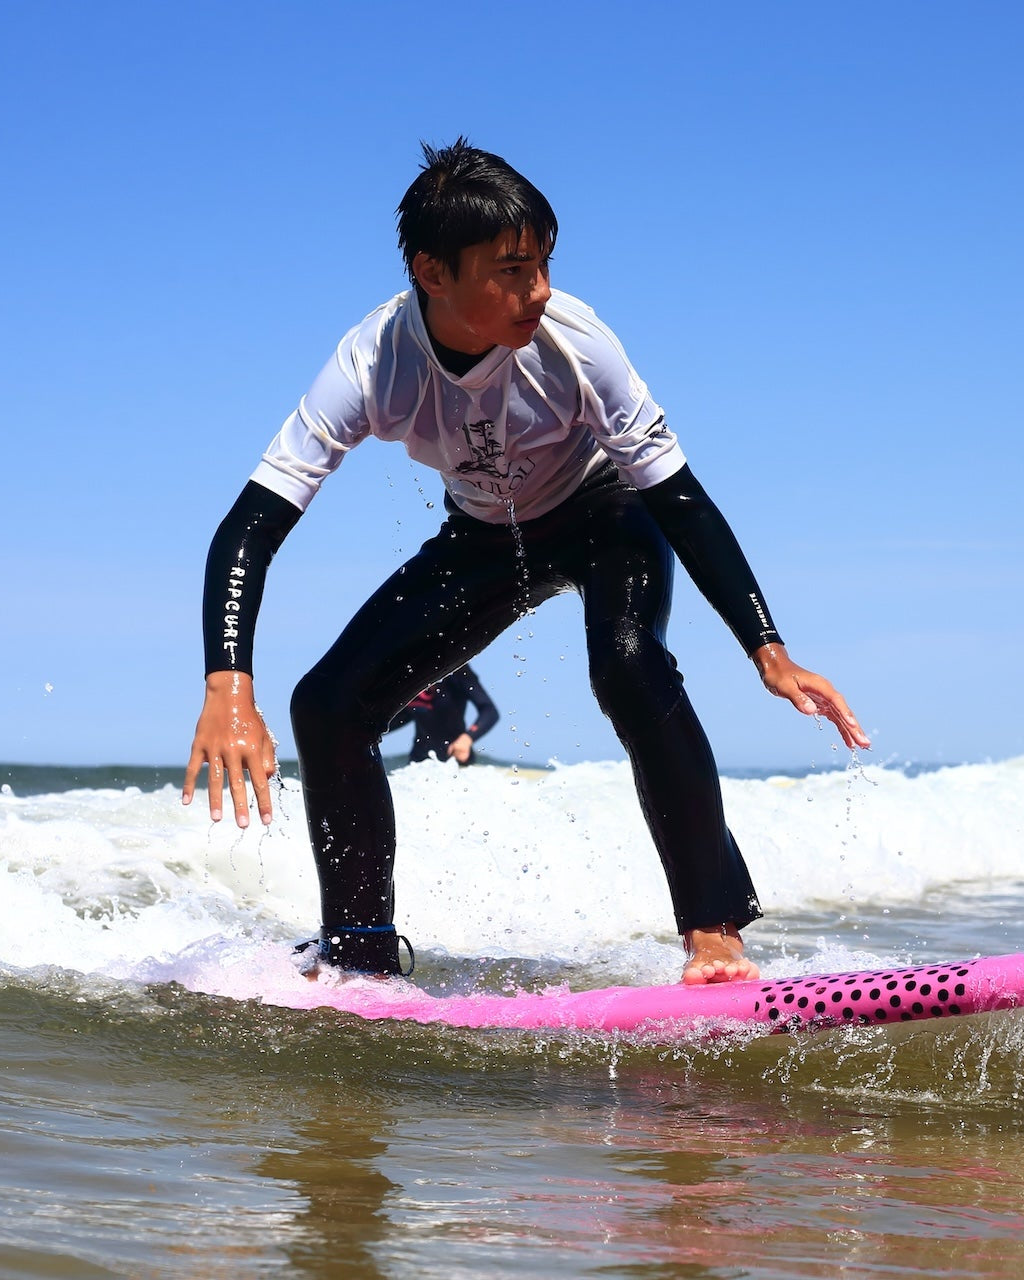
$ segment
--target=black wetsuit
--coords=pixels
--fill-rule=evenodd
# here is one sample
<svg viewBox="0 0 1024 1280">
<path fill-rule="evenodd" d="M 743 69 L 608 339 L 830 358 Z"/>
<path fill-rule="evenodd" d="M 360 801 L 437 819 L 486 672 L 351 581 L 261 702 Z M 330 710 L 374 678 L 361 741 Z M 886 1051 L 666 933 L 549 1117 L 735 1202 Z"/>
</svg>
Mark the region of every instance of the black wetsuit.
<svg viewBox="0 0 1024 1280">
<path fill-rule="evenodd" d="M 499 714 L 497 708 L 471 667 L 466 665 L 442 681 L 423 690 L 389 725 L 389 732 L 411 723 L 415 725 L 415 735 L 409 754 L 409 762 L 422 762 L 432 755 L 442 762 L 448 757 L 448 748 L 455 739 L 465 733 L 476 742 L 498 722 Z M 467 704 L 473 704 L 477 717 L 470 725 L 466 723 Z M 468 760 L 459 764 L 474 762 L 475 754 L 471 749 Z"/>
<path fill-rule="evenodd" d="M 552 511 L 514 528 L 481 522 L 447 505 L 450 513 L 437 534 L 362 606 L 329 651 L 297 685 L 291 706 L 311 841 L 319 872 L 324 928 L 379 927 L 393 921 L 394 812 L 378 743 L 394 719 L 420 691 L 462 667 L 528 609 L 561 592 L 576 591 L 583 601 L 591 685 L 631 760 L 641 805 L 667 877 L 678 931 L 732 921 L 740 928 L 762 914 L 746 866 L 726 825 L 714 758 L 665 642 L 675 550 L 689 573 L 749 652 L 779 639 L 745 558 L 723 517 L 687 467 L 642 493 L 622 482 L 610 463 Z M 208 670 L 224 670 L 224 624 L 230 623 L 232 668 L 251 672 L 252 641 L 267 565 L 301 512 L 286 499 L 250 480 L 213 540 L 208 565 L 204 617 Z"/>
</svg>

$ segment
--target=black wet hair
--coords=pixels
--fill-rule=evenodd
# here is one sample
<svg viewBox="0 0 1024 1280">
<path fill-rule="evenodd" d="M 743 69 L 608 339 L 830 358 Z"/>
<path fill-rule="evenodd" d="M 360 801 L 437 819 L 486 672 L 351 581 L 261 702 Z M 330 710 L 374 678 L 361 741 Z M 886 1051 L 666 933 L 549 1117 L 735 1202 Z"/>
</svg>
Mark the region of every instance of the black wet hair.
<svg viewBox="0 0 1024 1280">
<path fill-rule="evenodd" d="M 531 228 L 543 250 L 552 251 L 558 232 L 557 219 L 548 201 L 538 189 L 497 155 L 472 147 L 462 135 L 452 145 L 437 150 L 422 142 L 424 161 L 419 175 L 408 189 L 397 208 L 399 245 L 411 280 L 416 283 L 412 268 L 413 258 L 421 251 L 441 262 L 456 279 L 462 249 L 492 240 L 503 231 L 512 229 L 519 235 Z"/>
</svg>

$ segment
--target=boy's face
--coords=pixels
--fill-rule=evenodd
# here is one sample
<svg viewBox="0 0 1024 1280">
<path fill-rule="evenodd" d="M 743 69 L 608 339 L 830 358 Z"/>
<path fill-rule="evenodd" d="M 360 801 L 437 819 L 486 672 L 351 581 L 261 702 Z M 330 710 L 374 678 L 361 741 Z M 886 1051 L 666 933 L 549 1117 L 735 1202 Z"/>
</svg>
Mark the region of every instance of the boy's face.
<svg viewBox="0 0 1024 1280">
<path fill-rule="evenodd" d="M 414 256 L 413 271 L 428 297 L 426 319 L 432 335 L 441 344 L 467 354 L 481 354 L 495 346 L 521 348 L 531 341 L 551 295 L 548 265 L 549 248 L 541 246 L 533 229 L 526 229 L 520 237 L 511 228 L 491 240 L 462 249 L 459 274 L 455 278 L 443 264 L 423 252 Z"/>
</svg>

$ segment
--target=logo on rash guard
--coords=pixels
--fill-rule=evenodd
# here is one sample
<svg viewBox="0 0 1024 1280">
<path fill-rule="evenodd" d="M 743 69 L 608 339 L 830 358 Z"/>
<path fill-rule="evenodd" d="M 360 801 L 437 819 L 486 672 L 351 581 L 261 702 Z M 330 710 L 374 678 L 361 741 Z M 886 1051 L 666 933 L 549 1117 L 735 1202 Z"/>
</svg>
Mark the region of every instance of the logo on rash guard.
<svg viewBox="0 0 1024 1280">
<path fill-rule="evenodd" d="M 231 571 L 228 584 L 228 597 L 224 605 L 225 610 L 223 640 L 223 649 L 229 652 L 233 661 L 235 656 L 238 635 L 237 616 L 241 608 L 239 601 L 242 595 L 243 580 L 246 572 L 242 566 L 235 566 Z"/>
<path fill-rule="evenodd" d="M 536 465 L 530 460 L 525 458 L 511 467 L 496 436 L 494 420 L 485 419 L 472 423 L 465 423 L 462 429 L 473 458 L 459 464 L 455 469 L 457 474 L 470 478 L 476 486 L 484 491 L 497 495 L 511 494 L 517 491 Z"/>
</svg>

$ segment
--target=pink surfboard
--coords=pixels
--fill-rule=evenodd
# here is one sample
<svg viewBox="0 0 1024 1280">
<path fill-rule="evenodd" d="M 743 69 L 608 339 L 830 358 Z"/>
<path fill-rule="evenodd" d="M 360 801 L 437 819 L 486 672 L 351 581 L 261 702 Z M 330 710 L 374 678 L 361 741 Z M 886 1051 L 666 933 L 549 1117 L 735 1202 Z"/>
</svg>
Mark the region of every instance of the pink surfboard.
<svg viewBox="0 0 1024 1280">
<path fill-rule="evenodd" d="M 655 1032 L 671 1037 L 719 1025 L 753 1023 L 772 1031 L 810 1030 L 841 1025 L 880 1025 L 1009 1009 L 1024 1005 L 1024 953 L 941 964 L 698 986 L 675 984 L 640 988 L 618 987 L 581 991 L 558 988 L 507 995 L 486 994 L 432 996 L 405 980 L 356 977 L 337 983 L 303 980 L 263 994 L 263 1003 L 294 1008 L 330 1007 L 369 1020 L 405 1020 L 422 1024 L 441 1023 L 461 1028 L 576 1029 L 587 1031 Z"/>
</svg>

